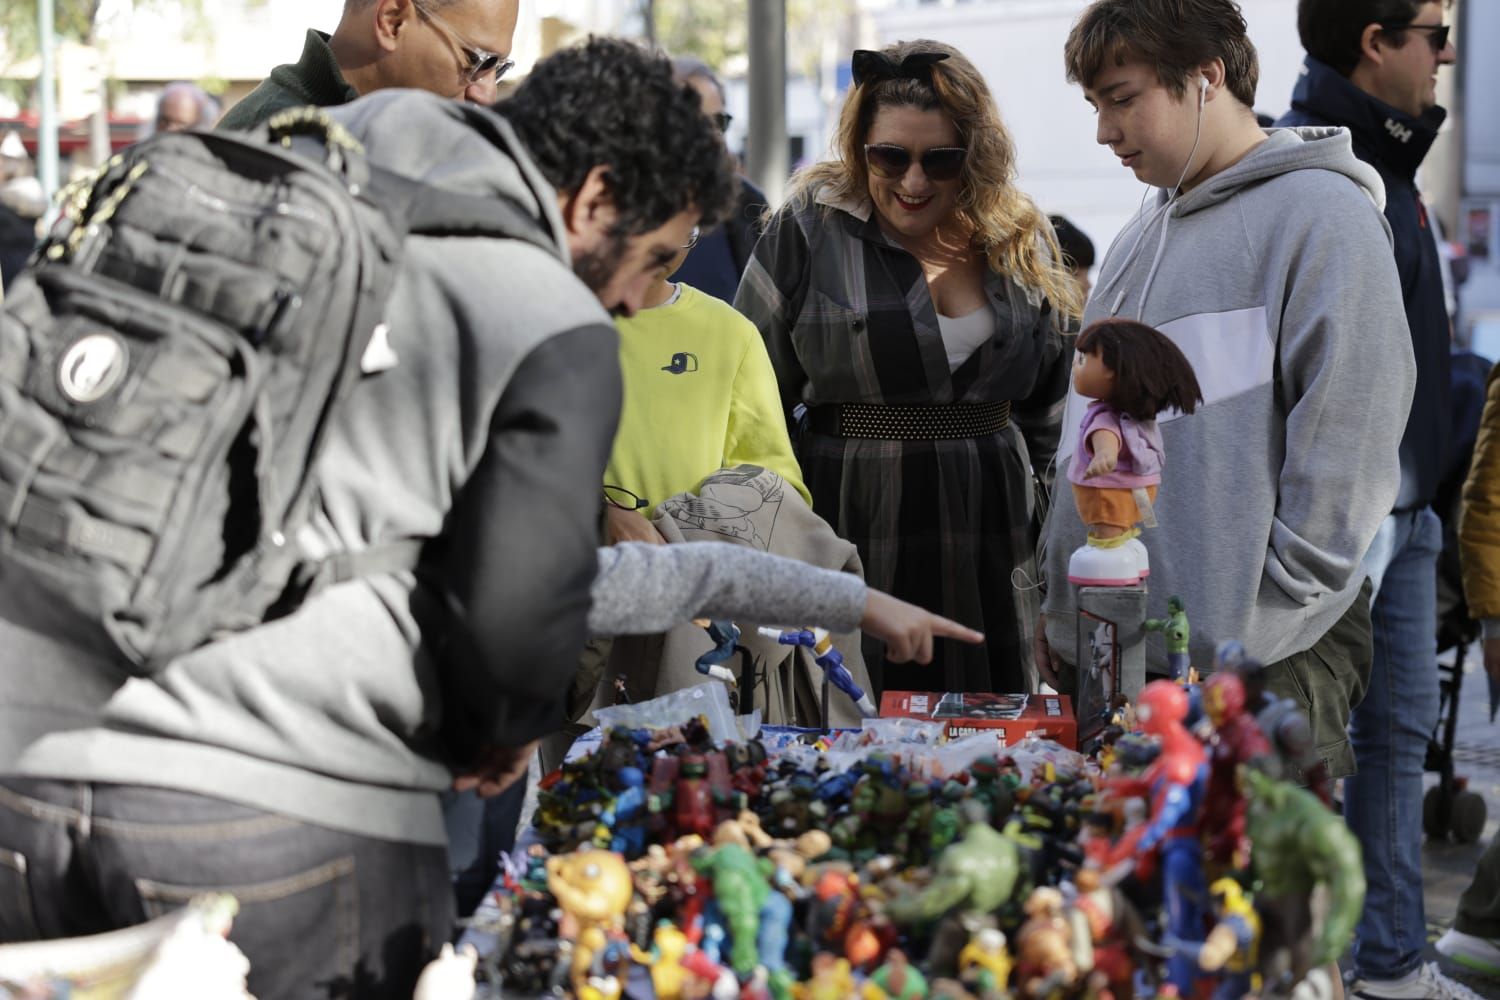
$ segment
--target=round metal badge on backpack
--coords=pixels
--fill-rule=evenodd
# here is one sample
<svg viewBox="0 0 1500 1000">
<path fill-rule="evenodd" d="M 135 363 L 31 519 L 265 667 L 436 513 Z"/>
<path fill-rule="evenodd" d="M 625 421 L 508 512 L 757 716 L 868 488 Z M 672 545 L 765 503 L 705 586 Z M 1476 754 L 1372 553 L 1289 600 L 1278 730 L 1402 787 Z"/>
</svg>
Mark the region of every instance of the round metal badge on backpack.
<svg viewBox="0 0 1500 1000">
<path fill-rule="evenodd" d="M 104 334 L 90 334 L 77 339 L 64 353 L 58 365 L 57 375 L 60 389 L 69 400 L 81 404 L 94 403 L 116 387 L 125 375 L 128 365 L 128 354 L 125 344 L 118 338 Z"/>
</svg>

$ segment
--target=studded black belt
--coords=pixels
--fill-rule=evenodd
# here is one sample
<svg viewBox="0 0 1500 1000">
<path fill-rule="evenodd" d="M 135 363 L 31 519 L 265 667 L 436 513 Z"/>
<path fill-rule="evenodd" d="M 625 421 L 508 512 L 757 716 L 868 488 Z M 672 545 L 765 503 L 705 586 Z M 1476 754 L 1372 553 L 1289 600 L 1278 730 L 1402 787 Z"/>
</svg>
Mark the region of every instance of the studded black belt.
<svg viewBox="0 0 1500 1000">
<path fill-rule="evenodd" d="M 938 405 L 880 405 L 855 403 L 819 405 L 808 408 L 808 428 L 814 432 L 842 437 L 893 440 L 932 440 L 982 437 L 996 432 L 1009 426 L 1011 402 L 1006 400 L 992 403 Z"/>
</svg>

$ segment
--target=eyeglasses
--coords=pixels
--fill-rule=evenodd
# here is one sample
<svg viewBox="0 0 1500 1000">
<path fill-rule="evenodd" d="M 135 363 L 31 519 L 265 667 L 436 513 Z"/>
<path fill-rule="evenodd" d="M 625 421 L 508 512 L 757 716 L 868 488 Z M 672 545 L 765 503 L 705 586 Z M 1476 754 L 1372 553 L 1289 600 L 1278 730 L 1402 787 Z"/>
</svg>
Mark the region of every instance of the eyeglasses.
<svg viewBox="0 0 1500 1000">
<path fill-rule="evenodd" d="M 1410 30 L 1428 32 L 1427 39 L 1434 53 L 1441 53 L 1448 45 L 1451 28 L 1450 24 L 1428 24 L 1398 23 L 1381 21 L 1377 22 L 1382 28 L 1393 31 L 1402 30 Z"/>
<path fill-rule="evenodd" d="M 721 133 L 727 132 L 733 120 L 733 116 L 726 112 L 720 111 L 710 116 L 712 120 Z"/>
<path fill-rule="evenodd" d="M 690 233 L 687 241 L 682 248 L 686 250 L 692 250 L 697 244 L 700 237 L 700 227 L 695 225 Z"/>
<path fill-rule="evenodd" d="M 414 2 L 414 6 L 418 13 L 430 22 L 443 33 L 459 48 L 468 62 L 463 72 L 467 82 L 472 83 L 478 82 L 491 73 L 496 83 L 515 65 L 513 60 L 469 43 L 465 38 L 442 18 L 437 15 L 426 3 Z"/>
<path fill-rule="evenodd" d="M 913 161 L 913 155 L 908 149 L 894 145 L 881 144 L 864 146 L 869 171 L 880 178 L 897 179 L 905 176 Z M 920 161 L 923 171 L 929 179 L 936 181 L 950 181 L 959 177 L 968 151 L 961 147 L 938 147 L 927 150 L 921 154 Z"/>
<path fill-rule="evenodd" d="M 626 489 L 615 485 L 605 484 L 603 488 L 604 500 L 611 506 L 630 511 L 640 510 L 649 506 L 649 501 Z"/>
</svg>

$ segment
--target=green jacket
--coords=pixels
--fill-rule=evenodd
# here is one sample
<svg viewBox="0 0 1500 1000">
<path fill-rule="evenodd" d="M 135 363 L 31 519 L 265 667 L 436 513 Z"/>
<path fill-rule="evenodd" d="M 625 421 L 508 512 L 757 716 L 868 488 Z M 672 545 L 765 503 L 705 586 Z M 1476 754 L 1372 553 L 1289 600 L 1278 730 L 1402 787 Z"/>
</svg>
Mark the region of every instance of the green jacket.
<svg viewBox="0 0 1500 1000">
<path fill-rule="evenodd" d="M 354 100 L 359 96 L 344 78 L 335 60 L 326 34 L 310 29 L 307 34 L 303 51 L 297 63 L 280 65 L 247 96 L 235 105 L 221 118 L 216 128 L 232 130 L 249 130 L 259 126 L 276 113 L 289 108 L 311 105 L 327 107 L 345 104 Z"/>
</svg>

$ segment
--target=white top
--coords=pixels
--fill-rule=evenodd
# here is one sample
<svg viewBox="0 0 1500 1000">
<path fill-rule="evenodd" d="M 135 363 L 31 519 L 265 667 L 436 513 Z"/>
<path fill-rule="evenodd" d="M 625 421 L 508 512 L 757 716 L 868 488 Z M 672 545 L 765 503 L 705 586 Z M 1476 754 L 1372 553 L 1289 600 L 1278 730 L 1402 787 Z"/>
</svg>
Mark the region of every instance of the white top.
<svg viewBox="0 0 1500 1000">
<path fill-rule="evenodd" d="M 984 343 L 995 334 L 995 318 L 992 306 L 987 302 L 973 313 L 960 317 L 950 317 L 938 314 L 940 330 L 951 371 L 956 370 Z"/>
</svg>

